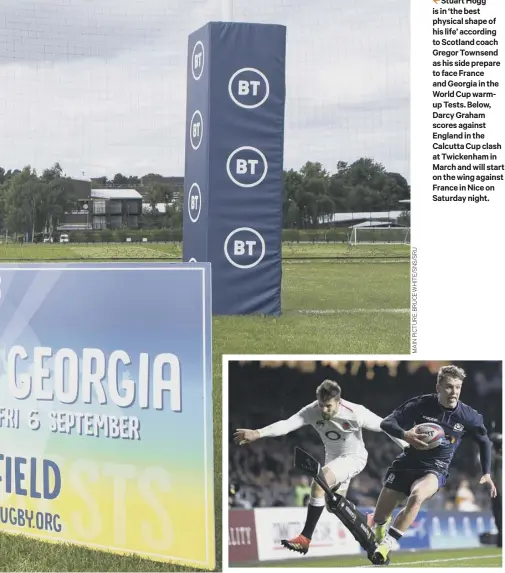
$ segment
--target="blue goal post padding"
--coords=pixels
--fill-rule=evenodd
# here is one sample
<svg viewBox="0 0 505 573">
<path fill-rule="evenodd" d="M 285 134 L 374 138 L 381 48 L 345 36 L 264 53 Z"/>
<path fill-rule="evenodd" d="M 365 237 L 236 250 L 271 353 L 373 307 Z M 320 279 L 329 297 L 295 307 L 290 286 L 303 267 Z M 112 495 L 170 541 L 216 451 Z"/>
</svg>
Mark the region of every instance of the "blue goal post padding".
<svg viewBox="0 0 505 573">
<path fill-rule="evenodd" d="M 183 261 L 208 262 L 212 263 L 213 297 L 214 314 L 261 314 L 278 315 L 281 311 L 281 245 L 283 194 L 283 167 L 286 27 L 278 25 L 212 22 L 189 35 L 188 54 L 183 254 Z"/>
</svg>

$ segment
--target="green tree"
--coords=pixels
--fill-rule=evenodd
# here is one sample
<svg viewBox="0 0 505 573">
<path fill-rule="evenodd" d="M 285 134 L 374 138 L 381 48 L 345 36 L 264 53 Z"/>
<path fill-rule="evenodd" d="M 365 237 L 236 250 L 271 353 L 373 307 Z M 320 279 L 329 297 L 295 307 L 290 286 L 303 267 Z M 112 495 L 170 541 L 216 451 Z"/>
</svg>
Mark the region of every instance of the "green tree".
<svg viewBox="0 0 505 573">
<path fill-rule="evenodd" d="M 74 186 L 72 182 L 69 178 L 56 178 L 48 183 L 44 193 L 43 202 L 41 209 L 41 217 L 43 220 L 43 226 L 51 235 L 58 221 L 66 212 L 77 209 L 77 203 L 74 198 Z"/>
<path fill-rule="evenodd" d="M 22 171 L 11 177 L 7 183 L 4 196 L 5 218 L 5 225 L 11 232 L 24 234 L 27 233 L 35 234 L 36 230 L 37 214 L 43 191 L 43 184 L 38 178 L 36 172 L 27 165 Z"/>
<path fill-rule="evenodd" d="M 164 226 L 172 230 L 181 230 L 183 226 L 183 205 L 184 199 L 182 195 L 178 195 L 171 203 L 166 205 L 166 212 L 164 218 Z"/>
<path fill-rule="evenodd" d="M 117 173 L 114 177 L 112 182 L 115 187 L 122 187 L 127 186 L 129 182 L 128 177 L 125 176 L 120 173 Z"/>
<path fill-rule="evenodd" d="M 149 206 L 149 210 L 144 217 L 144 221 L 149 227 L 159 228 L 167 226 L 169 218 L 166 216 L 169 208 L 174 199 L 174 190 L 172 185 L 162 182 L 152 181 L 145 187 L 144 200 Z M 165 213 L 160 213 L 156 207 L 162 203 L 165 207 Z M 182 225 L 182 217 L 181 219 L 181 227 Z"/>
<path fill-rule="evenodd" d="M 1 231 L 2 233 L 5 228 L 5 220 L 6 208 L 5 203 L 6 187 L 5 183 L 1 183 L 0 186 L 0 233 Z"/>
<path fill-rule="evenodd" d="M 128 185 L 132 187 L 139 186 L 141 183 L 140 178 L 137 176 L 129 176 L 128 179 Z"/>
<path fill-rule="evenodd" d="M 94 189 L 98 189 L 106 187 L 109 183 L 109 179 L 105 176 L 101 176 L 103 177 L 93 178 L 91 180 L 91 187 Z"/>
<path fill-rule="evenodd" d="M 317 162 L 307 162 L 298 172 L 291 170 L 284 174 L 284 193 L 283 210 L 285 227 L 314 228 L 320 225 L 320 216 L 332 214 L 334 208 L 334 202 L 328 193 L 330 180 L 328 172 Z"/>
<path fill-rule="evenodd" d="M 283 224 L 285 228 L 297 228 L 301 226 L 301 217 L 297 197 L 301 190 L 303 178 L 301 174 L 292 169 L 284 172 L 283 199 Z"/>
<path fill-rule="evenodd" d="M 62 178 L 63 171 L 59 163 L 57 161 L 52 167 L 43 171 L 41 178 L 41 180 L 46 182 L 50 182 L 54 180 Z"/>
<path fill-rule="evenodd" d="M 2 187 L 2 205 L 4 225 L 11 232 L 24 234 L 29 233 L 32 238 L 38 233 L 45 231 L 51 231 L 58 218 L 73 208 L 74 202 L 72 198 L 73 190 L 73 185 L 70 179 L 61 177 L 61 167 L 57 164 L 52 168 L 44 171 L 41 177 L 29 166 L 12 176 Z"/>
</svg>

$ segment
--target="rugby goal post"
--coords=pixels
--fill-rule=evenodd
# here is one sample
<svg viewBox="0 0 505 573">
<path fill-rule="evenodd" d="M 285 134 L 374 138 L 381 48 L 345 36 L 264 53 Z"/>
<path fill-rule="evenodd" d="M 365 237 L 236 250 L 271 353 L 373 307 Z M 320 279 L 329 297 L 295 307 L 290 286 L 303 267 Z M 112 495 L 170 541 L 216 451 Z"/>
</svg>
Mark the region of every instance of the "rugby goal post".
<svg viewBox="0 0 505 573">
<path fill-rule="evenodd" d="M 364 244 L 410 244 L 410 227 L 353 227 L 349 239 L 349 244 L 353 245 Z"/>
</svg>

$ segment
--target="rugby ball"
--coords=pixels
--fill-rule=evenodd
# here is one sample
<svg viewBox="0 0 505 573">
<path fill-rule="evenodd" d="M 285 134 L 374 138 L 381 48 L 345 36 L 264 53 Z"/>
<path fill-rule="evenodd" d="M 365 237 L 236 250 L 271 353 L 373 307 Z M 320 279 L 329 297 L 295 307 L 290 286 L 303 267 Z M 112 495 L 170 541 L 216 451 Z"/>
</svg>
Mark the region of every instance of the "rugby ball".
<svg viewBox="0 0 505 573">
<path fill-rule="evenodd" d="M 442 443 L 445 435 L 444 429 L 439 425 L 434 423 L 423 423 L 418 425 L 417 425 L 415 429 L 416 433 L 420 435 L 420 439 L 428 445 L 430 450 L 437 447 Z"/>
</svg>

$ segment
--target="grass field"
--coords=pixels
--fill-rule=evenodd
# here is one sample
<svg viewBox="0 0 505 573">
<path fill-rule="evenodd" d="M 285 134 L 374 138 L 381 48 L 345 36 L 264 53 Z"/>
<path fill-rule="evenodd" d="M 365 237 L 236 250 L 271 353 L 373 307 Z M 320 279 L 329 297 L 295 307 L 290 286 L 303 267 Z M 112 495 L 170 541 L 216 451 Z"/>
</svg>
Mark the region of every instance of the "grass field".
<svg viewBox="0 0 505 573">
<path fill-rule="evenodd" d="M 215 415 L 214 434 L 215 439 L 216 531 L 217 570 L 222 570 L 221 539 L 221 445 L 222 429 L 221 406 L 221 354 L 254 353 L 389 354 L 409 353 L 409 247 L 401 245 L 388 245 L 351 247 L 339 244 L 289 244 L 283 246 L 283 278 L 282 282 L 283 312 L 282 317 L 220 316 L 213 319 L 213 358 Z M 167 564 L 120 556 L 69 546 L 41 543 L 18 536 L 0 535 L 0 571 L 169 571 Z M 0 245 L 0 262 L 101 261 L 179 261 L 181 256 L 180 244 L 34 245 Z M 171 570 L 191 570 L 175 566 Z"/>
<path fill-rule="evenodd" d="M 432 550 L 395 552 L 388 567 L 438 568 L 455 567 L 470 567 L 474 568 L 487 567 L 502 567 L 502 550 L 492 547 L 483 547 L 479 548 L 465 548 L 450 550 Z M 317 558 L 309 559 L 301 558 L 294 560 L 290 560 L 270 562 L 259 562 L 254 565 L 264 567 L 374 567 L 363 554 L 354 556 L 344 556 L 328 558 Z"/>
<path fill-rule="evenodd" d="M 283 244 L 283 315 L 279 318 L 252 316 L 214 317 L 214 353 L 340 353 L 401 354 L 409 352 L 409 247 L 404 245 L 386 245 L 349 247 L 345 244 Z M 22 245 L 0 244 L 0 261 L 87 261 L 134 260 L 179 261 L 181 256 L 181 244 L 117 244 Z"/>
<path fill-rule="evenodd" d="M 179 261 L 182 257 L 182 248 L 180 243 L 111 243 L 81 244 L 17 244 L 0 242 L 0 260 L 50 261 L 92 259 L 96 260 L 167 259 L 172 258 Z M 410 248 L 406 245 L 365 245 L 351 246 L 341 243 L 283 243 L 283 258 L 297 258 L 310 257 L 323 258 L 334 257 L 350 259 L 355 258 L 408 258 Z"/>
</svg>

